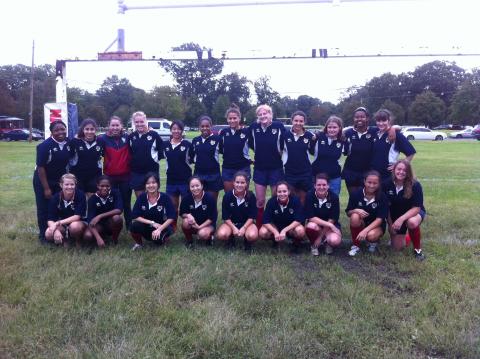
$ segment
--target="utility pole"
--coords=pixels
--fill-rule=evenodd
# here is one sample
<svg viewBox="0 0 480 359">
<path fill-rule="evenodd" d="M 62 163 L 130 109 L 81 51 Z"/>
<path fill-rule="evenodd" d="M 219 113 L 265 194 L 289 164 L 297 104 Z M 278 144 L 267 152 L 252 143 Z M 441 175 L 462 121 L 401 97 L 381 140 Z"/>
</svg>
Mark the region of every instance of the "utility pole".
<svg viewBox="0 0 480 359">
<path fill-rule="evenodd" d="M 32 140 L 32 134 L 33 114 L 33 100 L 34 80 L 34 55 L 35 43 L 33 39 L 32 46 L 32 57 L 30 83 L 30 103 L 29 124 L 29 142 L 33 141 Z"/>
</svg>

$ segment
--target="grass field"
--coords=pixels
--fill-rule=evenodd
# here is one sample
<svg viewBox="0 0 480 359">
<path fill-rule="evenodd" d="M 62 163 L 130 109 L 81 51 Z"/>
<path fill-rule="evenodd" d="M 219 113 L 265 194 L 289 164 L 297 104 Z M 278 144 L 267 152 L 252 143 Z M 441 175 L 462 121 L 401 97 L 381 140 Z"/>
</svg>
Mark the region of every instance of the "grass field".
<svg viewBox="0 0 480 359">
<path fill-rule="evenodd" d="M 34 143 L 0 143 L 0 219 L 0 358 L 356 358 L 476 358 L 480 357 L 480 187 L 480 141 L 416 142 L 418 153 L 414 163 L 417 174 L 423 185 L 428 218 L 422 227 L 427 260 L 421 263 L 414 260 L 411 252 L 393 253 L 384 238 L 378 255 L 361 255 L 352 259 L 346 256 L 346 248 L 350 243 L 347 223 L 344 214 L 341 218 L 344 230 L 344 248 L 331 257 L 321 256 L 314 259 L 307 250 L 293 257 L 284 250 L 274 254 L 266 243 L 259 243 L 253 255 L 245 255 L 242 250 L 227 251 L 217 244 L 212 249 L 199 246 L 193 252 L 185 249 L 179 236 L 175 236 L 167 247 L 130 252 L 132 242 L 124 232 L 118 247 L 102 250 L 66 250 L 40 246 L 37 241 L 34 199 L 31 182 L 35 154 Z M 345 189 L 342 189 L 342 212 L 346 202 Z"/>
</svg>

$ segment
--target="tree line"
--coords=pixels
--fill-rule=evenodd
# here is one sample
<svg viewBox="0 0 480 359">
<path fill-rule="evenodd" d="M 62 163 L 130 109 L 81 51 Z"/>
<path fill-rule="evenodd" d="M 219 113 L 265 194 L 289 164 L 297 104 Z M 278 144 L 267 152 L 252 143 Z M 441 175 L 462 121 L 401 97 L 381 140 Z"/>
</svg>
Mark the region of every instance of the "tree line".
<svg viewBox="0 0 480 359">
<path fill-rule="evenodd" d="M 353 109 L 363 105 L 371 111 L 386 107 L 393 113 L 397 124 L 427 125 L 431 127 L 444 123 L 454 123 L 466 125 L 473 125 L 480 122 L 480 69 L 466 71 L 453 62 L 435 61 L 419 66 L 413 71 L 396 75 L 389 72 L 373 78 L 362 86 L 349 88 L 338 103 L 325 102 L 305 94 L 297 97 L 282 96 L 270 86 L 270 77 L 265 76 L 253 81 L 235 72 L 223 75 L 224 60 L 209 57 L 201 59 L 204 48 L 197 44 L 190 43 L 179 46 L 175 50 L 198 51 L 198 59 L 179 61 L 159 60 L 159 66 L 173 77 L 175 86 L 158 86 L 149 91 L 133 87 L 128 79 L 114 75 L 105 79 L 98 90 L 93 93 L 77 87 L 68 88 L 67 95 L 68 101 L 77 104 L 80 119 L 91 117 L 97 120 L 100 125 L 105 125 L 112 114 L 127 120 L 134 111 L 141 109 L 150 116 L 184 120 L 187 125 L 195 126 L 197 118 L 202 114 L 209 114 L 216 123 L 224 123 L 224 113 L 231 103 L 237 103 L 248 124 L 255 119 L 255 108 L 259 103 L 271 104 L 277 118 L 290 116 L 296 109 L 307 113 L 309 125 L 323 124 L 331 114 L 338 114 L 344 119 L 347 125 L 351 123 Z M 30 67 L 19 64 L 0 66 L 0 114 L 28 118 L 29 110 Z M 34 86 L 34 107 L 33 111 L 34 127 L 43 128 L 43 103 L 55 101 L 55 68 L 48 64 L 35 67 Z"/>
</svg>

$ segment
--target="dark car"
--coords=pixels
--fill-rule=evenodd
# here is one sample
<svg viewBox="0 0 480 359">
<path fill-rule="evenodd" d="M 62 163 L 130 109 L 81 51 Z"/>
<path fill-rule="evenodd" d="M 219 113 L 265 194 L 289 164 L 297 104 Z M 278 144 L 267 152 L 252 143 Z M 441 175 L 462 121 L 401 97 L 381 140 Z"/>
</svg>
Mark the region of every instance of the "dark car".
<svg viewBox="0 0 480 359">
<path fill-rule="evenodd" d="M 480 124 L 476 124 L 478 125 L 475 125 L 472 131 L 473 136 L 478 140 L 480 141 Z"/>
<path fill-rule="evenodd" d="M 212 132 L 214 135 L 218 135 L 222 129 L 230 127 L 227 125 L 214 125 L 212 128 Z"/>
<path fill-rule="evenodd" d="M 29 138 L 29 131 L 25 129 L 15 129 L 5 133 L 4 134 L 3 138 L 7 141 L 11 141 L 28 140 Z M 43 136 L 39 135 L 38 133 L 32 132 L 32 140 L 37 141 L 42 140 Z"/>
</svg>

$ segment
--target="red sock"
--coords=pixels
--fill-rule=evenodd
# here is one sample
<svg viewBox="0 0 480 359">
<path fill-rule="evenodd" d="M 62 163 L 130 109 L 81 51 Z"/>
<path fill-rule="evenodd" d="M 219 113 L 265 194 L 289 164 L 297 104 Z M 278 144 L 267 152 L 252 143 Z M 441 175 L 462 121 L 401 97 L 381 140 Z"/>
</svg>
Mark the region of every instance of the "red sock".
<svg viewBox="0 0 480 359">
<path fill-rule="evenodd" d="M 130 233 L 135 242 L 140 245 L 144 245 L 143 244 L 142 236 L 141 235 L 137 233 L 132 233 L 132 232 Z"/>
<path fill-rule="evenodd" d="M 187 229 L 183 228 L 182 227 L 184 235 L 186 240 L 188 241 L 192 241 L 192 233 L 191 229 Z"/>
<path fill-rule="evenodd" d="M 306 228 L 306 235 L 309 240 L 311 245 L 313 245 L 317 238 L 319 234 L 319 231 L 311 228 Z"/>
<path fill-rule="evenodd" d="M 408 229 L 408 233 L 409 233 L 412 240 L 413 244 L 415 250 L 421 250 L 421 237 L 420 226 L 417 227 L 412 229 Z"/>
<path fill-rule="evenodd" d="M 257 212 L 256 223 L 257 228 L 260 229 L 261 225 L 262 227 L 263 221 L 264 209 L 262 206 L 261 208 L 257 208 Z"/>
<path fill-rule="evenodd" d="M 118 243 L 118 238 L 120 234 L 122 227 L 123 226 L 120 226 L 116 228 L 112 228 L 112 240 L 114 243 Z"/>
<path fill-rule="evenodd" d="M 171 226 L 174 232 L 177 230 L 177 219 L 174 219 L 172 223 L 171 222 Z"/>
<path fill-rule="evenodd" d="M 360 246 L 360 242 L 357 238 L 358 234 L 361 232 L 362 228 L 360 227 L 354 227 L 350 226 L 351 236 L 353 245 Z"/>
<path fill-rule="evenodd" d="M 405 237 L 405 244 L 407 248 L 410 245 L 411 241 L 411 237 L 409 233 L 407 232 L 406 236 Z"/>
</svg>

